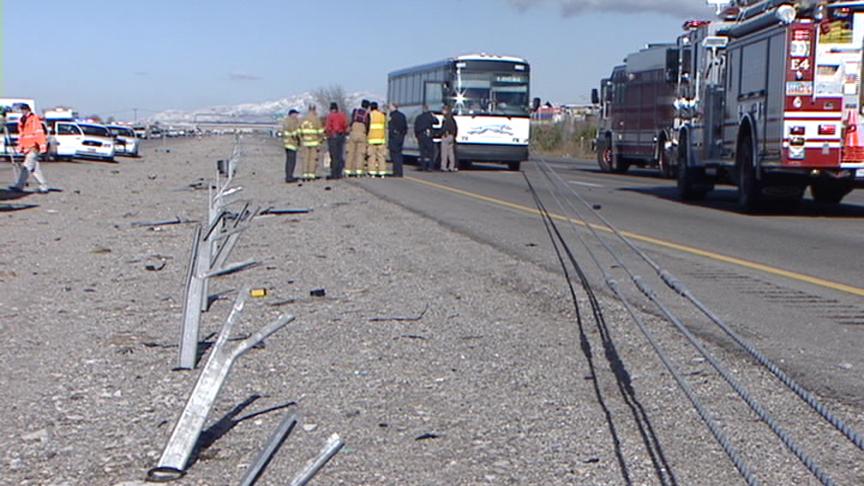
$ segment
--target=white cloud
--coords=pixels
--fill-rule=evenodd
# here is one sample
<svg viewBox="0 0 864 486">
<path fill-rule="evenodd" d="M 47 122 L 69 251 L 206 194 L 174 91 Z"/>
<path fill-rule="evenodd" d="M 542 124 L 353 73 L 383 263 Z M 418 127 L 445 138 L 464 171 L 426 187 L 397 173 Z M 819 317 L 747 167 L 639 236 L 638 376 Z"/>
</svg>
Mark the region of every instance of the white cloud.
<svg viewBox="0 0 864 486">
<path fill-rule="evenodd" d="M 647 13 L 659 13 L 682 18 L 695 15 L 704 17 L 713 13 L 710 7 L 702 0 L 506 0 L 517 9 L 524 11 L 536 6 L 550 4 L 558 6 L 563 16 L 575 16 L 592 12 L 613 12 L 634 14 Z"/>
</svg>

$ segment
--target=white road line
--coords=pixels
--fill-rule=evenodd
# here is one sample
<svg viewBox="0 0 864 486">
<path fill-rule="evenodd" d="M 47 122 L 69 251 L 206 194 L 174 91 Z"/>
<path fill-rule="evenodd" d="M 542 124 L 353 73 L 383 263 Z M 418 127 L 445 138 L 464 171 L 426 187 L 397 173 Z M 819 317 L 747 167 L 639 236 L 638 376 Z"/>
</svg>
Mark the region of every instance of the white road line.
<svg viewBox="0 0 864 486">
<path fill-rule="evenodd" d="M 603 185 L 599 184 L 592 183 L 579 181 L 572 181 L 572 180 L 568 183 L 589 187 L 596 187 L 601 188 L 599 187 L 604 187 Z"/>
</svg>

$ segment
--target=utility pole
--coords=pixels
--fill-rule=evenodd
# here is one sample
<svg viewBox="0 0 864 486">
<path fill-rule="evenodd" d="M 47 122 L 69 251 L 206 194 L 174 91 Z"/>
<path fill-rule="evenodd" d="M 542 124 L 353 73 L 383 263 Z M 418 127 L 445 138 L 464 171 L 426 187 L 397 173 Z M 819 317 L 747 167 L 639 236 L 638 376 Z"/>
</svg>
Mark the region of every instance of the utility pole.
<svg viewBox="0 0 864 486">
<path fill-rule="evenodd" d="M 138 110 L 137 108 L 133 108 L 133 112 L 134 122 L 137 123 L 138 115 Z"/>
</svg>

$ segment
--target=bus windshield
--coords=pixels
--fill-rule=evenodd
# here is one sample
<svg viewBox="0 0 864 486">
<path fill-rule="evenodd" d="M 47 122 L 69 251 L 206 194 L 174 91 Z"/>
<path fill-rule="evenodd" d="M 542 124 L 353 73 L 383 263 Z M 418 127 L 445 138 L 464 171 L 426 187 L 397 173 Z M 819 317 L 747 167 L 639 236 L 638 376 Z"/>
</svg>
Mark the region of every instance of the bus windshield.
<svg viewBox="0 0 864 486">
<path fill-rule="evenodd" d="M 456 78 L 455 110 L 457 114 L 480 114 L 526 116 L 529 112 L 529 96 L 528 75 L 519 73 L 487 72 L 477 72 L 463 71 Z"/>
</svg>

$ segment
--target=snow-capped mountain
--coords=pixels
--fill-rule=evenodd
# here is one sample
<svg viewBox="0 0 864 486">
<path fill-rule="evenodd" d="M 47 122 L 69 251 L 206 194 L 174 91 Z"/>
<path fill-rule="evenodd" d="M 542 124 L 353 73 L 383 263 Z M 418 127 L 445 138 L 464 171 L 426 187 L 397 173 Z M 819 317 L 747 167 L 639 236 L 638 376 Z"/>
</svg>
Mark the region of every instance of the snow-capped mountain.
<svg viewBox="0 0 864 486">
<path fill-rule="evenodd" d="M 150 118 L 150 122 L 158 122 L 162 124 L 205 122 L 271 122 L 286 115 L 291 108 L 303 112 L 312 104 L 320 105 L 311 91 L 276 100 L 253 103 L 207 107 L 195 110 L 168 110 L 155 114 Z M 360 104 L 361 99 L 384 101 L 382 96 L 366 92 L 354 92 L 345 94 L 345 102 L 347 106 L 341 108 L 347 111 Z M 328 106 L 318 106 L 319 112 L 323 113 L 327 111 Z"/>
</svg>

